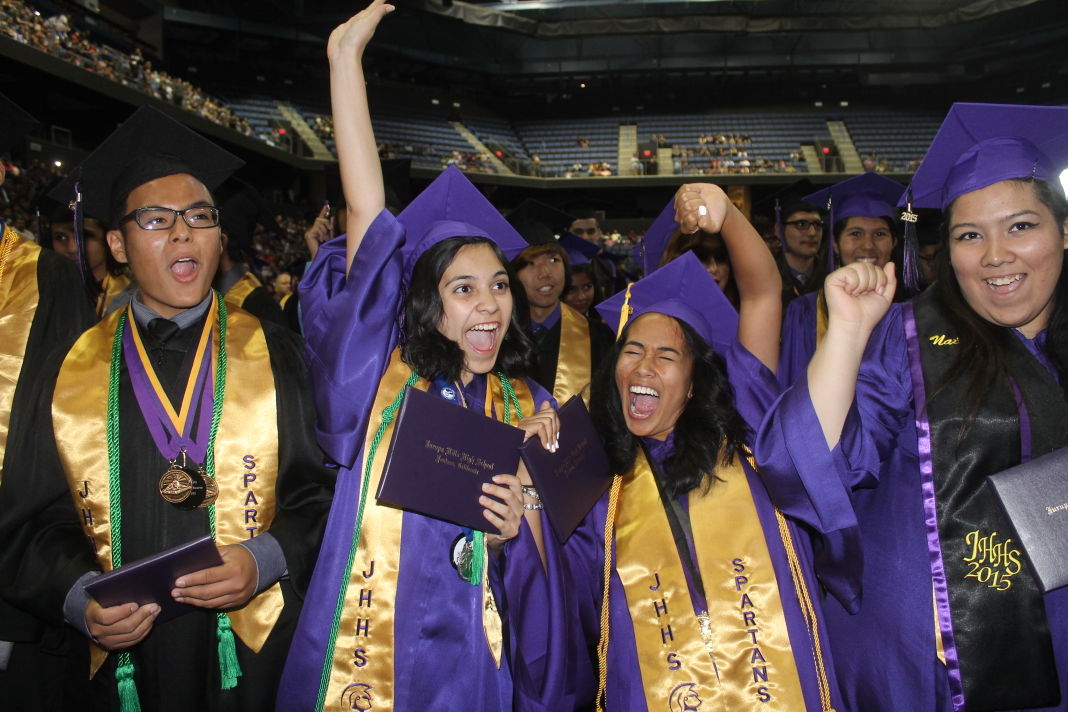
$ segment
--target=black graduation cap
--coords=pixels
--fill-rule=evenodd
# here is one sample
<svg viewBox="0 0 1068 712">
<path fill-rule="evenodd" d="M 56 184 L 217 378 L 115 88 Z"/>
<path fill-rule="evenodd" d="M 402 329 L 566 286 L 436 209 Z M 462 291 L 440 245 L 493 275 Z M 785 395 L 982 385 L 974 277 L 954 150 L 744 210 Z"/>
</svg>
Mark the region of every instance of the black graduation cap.
<svg viewBox="0 0 1068 712">
<path fill-rule="evenodd" d="M 786 186 L 780 188 L 754 202 L 753 209 L 753 214 L 765 214 L 777 220 L 781 219 L 775 214 L 777 210 L 781 209 L 783 217 L 787 217 L 787 211 L 796 212 L 792 207 L 799 204 L 809 205 L 804 199 L 804 197 L 818 190 L 818 186 L 807 178 L 802 178 Z M 815 207 L 823 210 L 823 206 L 815 206 Z"/>
<path fill-rule="evenodd" d="M 412 200 L 411 189 L 411 159 L 383 159 L 381 165 L 385 195 L 386 208 L 396 214 L 402 211 Z M 335 207 L 344 205 L 345 201 L 340 176 L 339 163 L 330 163 L 325 166 L 324 170 L 326 197 Z"/>
<path fill-rule="evenodd" d="M 0 93 L 0 155 L 7 153 L 28 133 L 39 123 L 35 118 L 5 96 Z"/>
<path fill-rule="evenodd" d="M 131 191 L 148 182 L 166 176 L 182 173 L 190 174 L 202 182 L 208 190 L 213 190 L 244 164 L 242 160 L 156 109 L 144 105 L 101 143 L 49 196 L 64 203 L 75 197 L 75 186 L 79 185 L 85 213 L 105 220 L 109 225 L 122 213 L 124 201 Z"/>
<path fill-rule="evenodd" d="M 231 256 L 238 254 L 249 256 L 253 255 L 252 244 L 252 236 L 257 224 L 262 225 L 270 231 L 279 232 L 280 228 L 264 201 L 260 192 L 250 184 L 244 181 L 233 179 L 227 184 L 231 189 L 220 197 L 219 212 L 222 231 L 226 234 Z"/>
<path fill-rule="evenodd" d="M 509 222 L 531 246 L 556 243 L 556 234 L 565 232 L 574 220 L 572 216 L 554 207 L 540 201 L 528 198 L 524 200 L 508 214 L 507 218 Z"/>
</svg>

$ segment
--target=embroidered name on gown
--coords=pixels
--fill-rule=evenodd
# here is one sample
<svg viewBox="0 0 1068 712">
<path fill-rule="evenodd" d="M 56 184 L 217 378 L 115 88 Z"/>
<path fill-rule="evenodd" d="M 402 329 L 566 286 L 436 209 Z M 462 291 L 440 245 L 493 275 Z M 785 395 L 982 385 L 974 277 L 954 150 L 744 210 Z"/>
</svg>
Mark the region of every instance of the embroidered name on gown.
<svg viewBox="0 0 1068 712">
<path fill-rule="evenodd" d="M 1008 328 L 999 331 L 1008 355 L 1006 364 L 1025 406 L 1021 409 L 1010 384 L 1000 383 L 986 395 L 965 438 L 958 440 L 969 402 L 969 372 L 949 383 L 930 402 L 926 399 L 958 354 L 959 342 L 932 289 L 905 305 L 904 313 L 913 381 L 921 465 L 936 604 L 936 617 L 957 709 L 979 710 L 1041 707 L 1057 704 L 1059 688 L 1044 600 L 1027 567 L 1011 565 L 1013 547 L 1018 548 L 1010 526 L 985 483 L 986 477 L 1021 462 L 1027 452 L 1036 457 L 1068 444 L 1068 409 L 1060 386 Z"/>
</svg>

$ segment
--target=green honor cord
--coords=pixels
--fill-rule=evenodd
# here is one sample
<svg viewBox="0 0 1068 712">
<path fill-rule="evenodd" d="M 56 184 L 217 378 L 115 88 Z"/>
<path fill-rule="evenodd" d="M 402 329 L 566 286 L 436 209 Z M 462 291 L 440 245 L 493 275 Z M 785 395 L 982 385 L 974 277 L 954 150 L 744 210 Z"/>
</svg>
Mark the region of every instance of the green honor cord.
<svg viewBox="0 0 1068 712">
<path fill-rule="evenodd" d="M 413 372 L 398 393 L 392 403 L 383 409 L 380 424 L 365 455 L 360 497 L 354 530 L 346 565 L 344 569 L 325 651 L 315 710 L 321 712 L 324 708 L 340 624 L 351 575 L 352 566 L 358 549 L 369 486 L 371 470 L 377 451 L 386 430 L 395 418 L 407 390 L 417 382 L 419 375 Z M 472 574 L 468 581 L 474 585 L 481 585 L 484 569 L 484 532 L 474 530 L 472 538 Z M 510 405 L 515 408 L 518 419 L 523 417 L 517 397 L 508 378 L 502 373 L 497 373 L 504 396 L 503 422 L 508 423 L 510 419 Z"/>
<path fill-rule="evenodd" d="M 126 323 L 128 311 L 124 311 L 120 317 L 114 337 L 110 365 L 108 394 L 107 437 L 109 480 L 109 502 L 112 542 L 112 570 L 122 566 L 122 532 L 119 386 L 121 378 L 122 338 Z M 214 445 L 220 420 L 225 386 L 227 355 L 226 347 L 227 311 L 223 299 L 216 293 L 220 337 L 219 342 L 211 426 L 205 461 L 205 470 L 210 477 L 215 478 Z M 226 690 L 234 688 L 241 673 L 236 653 L 236 646 L 228 614 L 218 611 L 216 626 L 220 672 L 220 688 Z M 121 712 L 140 712 L 140 706 L 134 675 L 134 667 L 130 653 L 125 651 L 118 654 L 116 675 Z M 215 505 L 208 508 L 211 535 L 215 540 L 216 532 Z"/>
</svg>

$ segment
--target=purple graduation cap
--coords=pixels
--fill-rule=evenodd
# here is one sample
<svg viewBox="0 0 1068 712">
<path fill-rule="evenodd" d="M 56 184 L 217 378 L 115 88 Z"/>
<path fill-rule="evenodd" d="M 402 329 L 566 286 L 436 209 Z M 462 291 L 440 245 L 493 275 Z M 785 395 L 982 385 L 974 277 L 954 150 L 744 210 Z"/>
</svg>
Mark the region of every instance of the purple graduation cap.
<svg viewBox="0 0 1068 712">
<path fill-rule="evenodd" d="M 825 239 L 832 241 L 835 222 L 851 217 L 865 217 L 869 218 L 888 217 L 892 220 L 896 220 L 898 211 L 895 206 L 903 194 L 905 189 L 900 183 L 873 172 L 869 172 L 845 180 L 805 196 L 801 200 L 821 207 L 826 206 L 829 212 L 829 229 Z M 834 249 L 828 243 L 828 272 L 833 271 L 837 265 Z"/>
<path fill-rule="evenodd" d="M 672 197 L 665 206 L 647 230 L 641 241 L 631 251 L 630 256 L 636 263 L 642 266 L 643 274 L 648 276 L 658 269 L 661 258 L 673 233 L 679 228 L 679 224 L 674 220 L 675 212 L 674 197 Z"/>
<path fill-rule="evenodd" d="M 622 326 L 643 314 L 655 312 L 670 316 L 686 323 L 719 353 L 725 357 L 737 338 L 738 314 L 700 261 L 692 252 L 688 252 L 596 306 L 598 311 L 610 327 L 620 326 L 616 335 L 622 331 Z M 622 325 L 620 316 L 625 310 L 627 315 Z"/>
<path fill-rule="evenodd" d="M 560 245 L 564 248 L 568 255 L 571 265 L 589 264 L 592 259 L 602 252 L 601 247 L 570 232 L 566 232 L 560 236 L 559 241 Z"/>
<path fill-rule="evenodd" d="M 957 103 L 952 106 L 915 175 L 910 186 L 912 206 L 923 208 L 938 208 L 943 210 L 958 197 L 1008 179 L 1033 178 L 1057 185 L 1059 172 L 1068 165 L 1068 107 Z M 905 205 L 905 195 L 899 205 Z"/>
<path fill-rule="evenodd" d="M 449 238 L 462 236 L 483 237 L 497 244 L 507 259 L 511 260 L 529 245 L 479 190 L 454 166 L 449 166 L 398 215 L 397 220 L 405 227 L 406 239 L 403 249 L 405 280 L 409 279 L 419 257 L 432 246 Z"/>
</svg>

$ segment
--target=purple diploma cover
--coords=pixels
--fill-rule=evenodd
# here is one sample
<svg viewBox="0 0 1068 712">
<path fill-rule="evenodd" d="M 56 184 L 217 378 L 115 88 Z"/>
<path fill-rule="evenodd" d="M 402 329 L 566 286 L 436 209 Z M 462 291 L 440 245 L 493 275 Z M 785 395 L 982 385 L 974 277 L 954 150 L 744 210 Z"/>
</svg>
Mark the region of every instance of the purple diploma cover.
<svg viewBox="0 0 1068 712">
<path fill-rule="evenodd" d="M 1068 448 L 1063 448 L 991 476 L 988 480 L 1016 532 L 1039 586 L 1044 593 L 1068 585 L 1068 549 L 1064 546 L 1068 538 Z"/>
<path fill-rule="evenodd" d="M 376 497 L 383 503 L 430 516 L 473 529 L 498 533 L 483 515 L 483 508 L 479 501 L 484 483 L 488 483 L 495 474 L 516 474 L 519 458 L 519 447 L 523 440 L 523 431 L 417 389 L 409 388 L 401 405 Z"/>
<path fill-rule="evenodd" d="M 83 587 L 103 608 L 133 602 L 141 605 L 156 603 L 162 608 L 154 624 L 157 625 L 198 609 L 191 605 L 176 602 L 171 595 L 175 580 L 181 576 L 203 569 L 221 565 L 222 561 L 210 535 L 170 548 L 152 556 L 137 560 L 92 579 Z"/>
<path fill-rule="evenodd" d="M 544 506 L 558 541 L 563 544 L 581 521 L 612 483 L 612 474 L 609 462 L 586 406 L 580 397 L 574 396 L 558 410 L 560 424 L 559 447 L 555 454 L 544 449 L 539 438 L 531 438 L 521 447 L 521 454 Z"/>
</svg>

